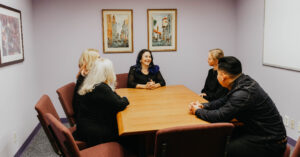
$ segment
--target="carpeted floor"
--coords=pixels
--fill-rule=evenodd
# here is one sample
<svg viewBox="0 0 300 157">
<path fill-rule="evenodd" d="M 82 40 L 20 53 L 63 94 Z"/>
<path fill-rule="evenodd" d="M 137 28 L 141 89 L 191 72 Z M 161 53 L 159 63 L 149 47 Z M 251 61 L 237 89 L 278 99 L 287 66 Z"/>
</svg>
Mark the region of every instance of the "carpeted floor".
<svg viewBox="0 0 300 157">
<path fill-rule="evenodd" d="M 21 157 L 58 157 L 60 156 L 56 154 L 52 148 L 52 147 L 43 129 L 41 127 L 38 132 L 27 147 L 22 154 Z"/>
</svg>

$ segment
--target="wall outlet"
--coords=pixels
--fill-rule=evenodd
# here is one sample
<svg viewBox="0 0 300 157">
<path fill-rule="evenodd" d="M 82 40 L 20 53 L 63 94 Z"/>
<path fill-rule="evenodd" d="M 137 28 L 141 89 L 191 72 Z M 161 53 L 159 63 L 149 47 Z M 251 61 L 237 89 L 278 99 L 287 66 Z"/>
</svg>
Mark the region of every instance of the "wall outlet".
<svg viewBox="0 0 300 157">
<path fill-rule="evenodd" d="M 293 119 L 291 119 L 290 124 L 291 129 L 295 129 L 295 120 Z"/>
<path fill-rule="evenodd" d="M 300 122 L 298 122 L 297 129 L 298 133 L 300 133 Z"/>
<path fill-rule="evenodd" d="M 284 117 L 284 121 L 283 119 L 284 123 L 284 124 L 287 128 L 289 125 L 289 118 L 286 114 Z"/>
</svg>

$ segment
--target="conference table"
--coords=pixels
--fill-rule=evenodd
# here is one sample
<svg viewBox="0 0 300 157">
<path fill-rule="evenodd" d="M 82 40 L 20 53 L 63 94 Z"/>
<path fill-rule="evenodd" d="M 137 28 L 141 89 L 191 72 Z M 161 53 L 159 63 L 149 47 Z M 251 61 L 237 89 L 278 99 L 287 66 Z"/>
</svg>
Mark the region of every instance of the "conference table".
<svg viewBox="0 0 300 157">
<path fill-rule="evenodd" d="M 125 110 L 122 111 L 117 114 L 117 119 L 119 131 L 119 136 L 143 134 L 154 132 L 161 129 L 180 126 L 199 124 L 207 124 L 208 122 L 200 119 L 189 113 L 188 104 L 194 101 L 198 101 L 202 103 L 208 102 L 203 98 L 196 93 L 189 89 L 183 85 L 173 85 L 162 87 L 152 90 L 144 89 L 124 88 L 116 89 L 116 92 L 121 96 L 126 96 L 130 103 Z"/>
</svg>

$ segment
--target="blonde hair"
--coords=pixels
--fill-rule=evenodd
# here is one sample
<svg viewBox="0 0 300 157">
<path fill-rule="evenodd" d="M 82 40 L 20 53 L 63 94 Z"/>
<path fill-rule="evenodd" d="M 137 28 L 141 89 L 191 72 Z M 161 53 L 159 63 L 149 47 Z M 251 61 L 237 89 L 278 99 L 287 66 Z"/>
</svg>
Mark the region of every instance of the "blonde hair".
<svg viewBox="0 0 300 157">
<path fill-rule="evenodd" d="M 212 54 L 210 55 L 214 58 L 212 59 L 217 59 L 218 60 L 223 57 L 224 57 L 224 53 L 222 49 L 216 48 L 217 49 L 213 49 L 209 50 L 209 54 Z"/>
<path fill-rule="evenodd" d="M 85 95 L 85 94 L 93 91 L 96 85 L 101 83 L 105 83 L 110 86 L 113 91 L 115 88 L 116 80 L 116 76 L 114 71 L 113 64 L 109 59 L 101 58 L 96 60 L 91 70 L 86 77 L 78 92 L 79 95 Z"/>
<path fill-rule="evenodd" d="M 96 59 L 98 59 L 100 56 L 99 51 L 95 49 L 88 49 L 84 51 L 83 52 L 79 60 L 79 68 L 80 68 L 85 65 L 85 68 L 83 69 L 87 70 L 84 72 L 88 73 L 91 69 Z"/>
</svg>

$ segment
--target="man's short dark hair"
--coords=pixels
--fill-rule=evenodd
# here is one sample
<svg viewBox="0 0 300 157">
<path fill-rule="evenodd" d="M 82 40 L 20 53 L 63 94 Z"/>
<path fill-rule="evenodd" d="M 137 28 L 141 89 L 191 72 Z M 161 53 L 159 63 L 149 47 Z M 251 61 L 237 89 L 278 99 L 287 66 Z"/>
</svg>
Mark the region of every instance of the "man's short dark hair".
<svg viewBox="0 0 300 157">
<path fill-rule="evenodd" d="M 223 57 L 219 59 L 218 64 L 218 69 L 223 71 L 231 75 L 235 76 L 240 74 L 241 72 L 242 74 L 242 66 L 240 61 L 236 58 L 232 56 L 225 56 L 227 57 Z"/>
</svg>

